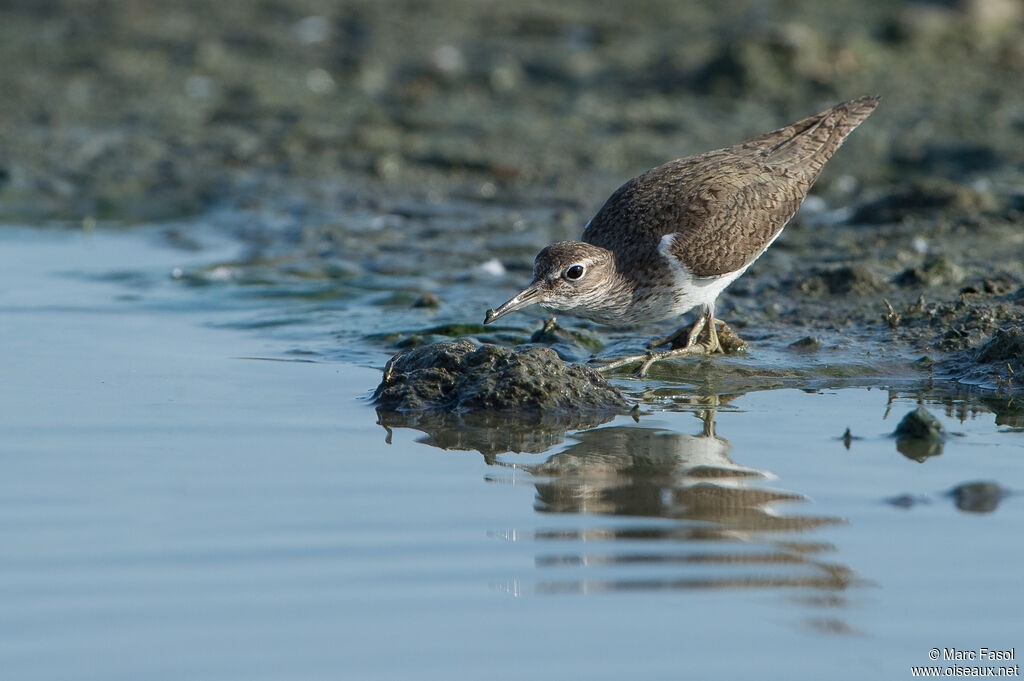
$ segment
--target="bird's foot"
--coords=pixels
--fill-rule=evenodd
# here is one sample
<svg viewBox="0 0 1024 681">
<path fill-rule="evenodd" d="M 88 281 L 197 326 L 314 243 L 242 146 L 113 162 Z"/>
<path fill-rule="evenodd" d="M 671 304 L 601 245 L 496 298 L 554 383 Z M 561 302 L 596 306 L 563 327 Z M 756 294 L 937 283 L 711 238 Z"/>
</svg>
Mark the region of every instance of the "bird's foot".
<svg viewBox="0 0 1024 681">
<path fill-rule="evenodd" d="M 620 358 L 598 367 L 598 372 L 607 372 L 630 364 L 641 363 L 635 375 L 642 378 L 646 376 L 651 366 L 656 362 L 683 356 L 702 355 L 709 355 L 726 351 L 722 344 L 716 327 L 722 326 L 725 333 L 729 335 L 729 349 L 737 349 L 743 346 L 742 342 L 722 320 L 714 319 L 714 323 L 709 326 L 705 317 L 701 317 L 688 327 L 683 327 L 668 337 L 652 342 L 647 348 L 654 348 L 665 344 L 674 345 L 686 337 L 685 345 L 658 352 L 651 350 L 644 354 Z M 703 333 L 706 338 L 702 341 L 698 340 Z"/>
<path fill-rule="evenodd" d="M 616 359 L 597 368 L 599 372 L 607 372 L 631 364 L 639 362 L 640 366 L 634 374 L 641 379 L 646 376 L 651 366 L 656 362 L 683 356 L 711 354 L 710 345 L 703 343 L 695 343 L 684 347 L 658 352 L 649 352 L 644 354 L 624 357 Z"/>
<path fill-rule="evenodd" d="M 688 347 L 696 344 L 701 331 L 705 330 L 706 324 L 706 318 L 702 316 L 689 325 L 681 327 L 668 336 L 656 339 L 650 342 L 646 347 L 650 350 L 665 345 L 673 349 Z M 714 321 L 716 326 L 727 326 L 724 321 L 716 318 Z M 715 352 L 725 352 L 719 344 Z"/>
</svg>

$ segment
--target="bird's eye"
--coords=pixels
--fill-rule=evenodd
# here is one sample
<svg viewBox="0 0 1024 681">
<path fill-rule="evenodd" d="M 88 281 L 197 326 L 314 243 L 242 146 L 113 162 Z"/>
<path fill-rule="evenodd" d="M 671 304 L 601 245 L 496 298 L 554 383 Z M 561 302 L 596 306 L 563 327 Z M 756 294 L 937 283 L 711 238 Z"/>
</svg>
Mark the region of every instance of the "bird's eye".
<svg viewBox="0 0 1024 681">
<path fill-rule="evenodd" d="M 571 281 L 579 280 L 585 274 L 585 269 L 583 265 L 576 264 L 571 266 L 565 270 L 564 275 L 565 278 Z"/>
</svg>

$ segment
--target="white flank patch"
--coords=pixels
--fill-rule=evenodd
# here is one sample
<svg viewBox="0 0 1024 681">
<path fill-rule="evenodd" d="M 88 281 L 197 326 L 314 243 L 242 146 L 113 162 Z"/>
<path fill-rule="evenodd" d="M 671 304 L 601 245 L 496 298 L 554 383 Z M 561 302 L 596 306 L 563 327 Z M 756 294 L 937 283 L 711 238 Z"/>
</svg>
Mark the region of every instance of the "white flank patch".
<svg viewBox="0 0 1024 681">
<path fill-rule="evenodd" d="M 699 305 L 705 306 L 713 304 L 721 292 L 746 271 L 756 258 L 738 271 L 718 276 L 706 277 L 697 277 L 677 258 L 670 252 L 677 234 L 673 233 L 663 236 L 659 243 L 658 251 L 667 261 L 675 277 L 677 294 L 676 303 L 668 316 L 682 314 Z M 773 238 L 757 257 L 773 242 Z"/>
</svg>

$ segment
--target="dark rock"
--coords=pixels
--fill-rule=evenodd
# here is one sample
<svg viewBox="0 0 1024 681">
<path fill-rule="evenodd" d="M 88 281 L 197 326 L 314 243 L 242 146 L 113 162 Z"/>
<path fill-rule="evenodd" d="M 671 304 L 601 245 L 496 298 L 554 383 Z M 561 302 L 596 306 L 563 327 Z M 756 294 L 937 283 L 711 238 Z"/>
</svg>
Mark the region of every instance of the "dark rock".
<svg viewBox="0 0 1024 681">
<path fill-rule="evenodd" d="M 905 416 L 900 422 L 894 432 L 894 436 L 924 439 L 939 439 L 943 436 L 944 430 L 940 422 L 923 407 L 919 407 Z"/>
<path fill-rule="evenodd" d="M 373 398 L 380 408 L 392 411 L 416 411 L 435 410 L 453 413 L 496 411 L 557 421 L 571 421 L 580 414 L 629 412 L 631 406 L 625 398 L 593 369 L 580 365 L 566 366 L 551 349 L 543 348 L 513 349 L 492 345 L 476 346 L 469 341 L 461 340 L 420 347 L 395 356 L 389 362 Z"/>
<path fill-rule="evenodd" d="M 806 336 L 788 345 L 789 349 L 807 352 L 811 352 L 820 350 L 822 346 L 821 340 L 813 336 Z"/>
<path fill-rule="evenodd" d="M 953 488 L 948 494 L 953 497 L 957 508 L 962 511 L 976 513 L 988 513 L 994 511 L 1002 499 L 1011 493 L 996 483 L 984 481 L 977 481 L 968 483 L 963 483 Z"/>
<path fill-rule="evenodd" d="M 897 450 L 906 457 L 921 462 L 930 457 L 940 455 L 942 451 L 944 435 L 944 430 L 940 422 L 923 407 L 919 407 L 902 418 L 893 434 L 897 440 Z"/>
</svg>

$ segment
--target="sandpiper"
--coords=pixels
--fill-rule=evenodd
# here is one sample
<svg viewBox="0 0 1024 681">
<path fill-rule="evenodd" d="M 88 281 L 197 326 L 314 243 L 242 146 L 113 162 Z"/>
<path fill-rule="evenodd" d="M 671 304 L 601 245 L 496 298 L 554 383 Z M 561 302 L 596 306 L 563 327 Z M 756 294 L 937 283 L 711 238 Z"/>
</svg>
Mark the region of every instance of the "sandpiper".
<svg viewBox="0 0 1024 681">
<path fill-rule="evenodd" d="M 841 103 L 790 125 L 730 147 L 668 162 L 632 179 L 616 190 L 585 228 L 580 241 L 557 242 L 543 249 L 536 257 L 533 282 L 521 292 L 485 316 L 485 323 L 534 303 L 610 325 L 627 325 L 663 320 L 702 306 L 704 312 L 687 331 L 683 347 L 619 359 L 601 367 L 603 371 L 640 361 L 639 375 L 644 376 L 653 362 L 683 355 L 722 352 L 714 318 L 716 298 L 728 285 L 745 272 L 774 241 L 801 204 L 825 164 L 849 134 L 877 107 L 879 97 L 866 96 Z M 679 332 L 649 347 L 682 337 Z"/>
</svg>

